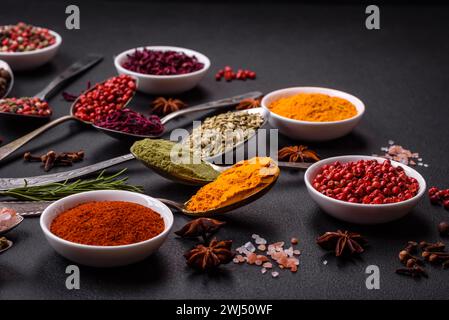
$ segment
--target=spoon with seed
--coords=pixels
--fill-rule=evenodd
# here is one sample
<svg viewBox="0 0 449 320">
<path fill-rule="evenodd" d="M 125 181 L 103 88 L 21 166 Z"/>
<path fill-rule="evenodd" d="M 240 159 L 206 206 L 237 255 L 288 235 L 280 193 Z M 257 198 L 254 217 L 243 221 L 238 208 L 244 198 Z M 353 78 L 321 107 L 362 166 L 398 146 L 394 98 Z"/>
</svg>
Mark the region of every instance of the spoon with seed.
<svg viewBox="0 0 449 320">
<path fill-rule="evenodd" d="M 226 108 L 231 106 L 237 104 L 243 100 L 248 99 L 254 99 L 260 97 L 263 93 L 256 91 L 239 95 L 211 102 L 206 103 L 191 107 L 182 109 L 171 113 L 160 119 L 162 126 L 164 126 L 170 121 L 181 116 L 191 113 L 213 109 Z M 157 134 L 151 135 L 145 135 L 133 134 L 125 132 L 104 128 L 98 125 L 92 124 L 93 127 L 102 132 L 114 138 L 122 140 L 135 141 L 147 138 L 157 138 L 162 136 L 165 132 L 165 126 L 163 131 Z"/>
</svg>

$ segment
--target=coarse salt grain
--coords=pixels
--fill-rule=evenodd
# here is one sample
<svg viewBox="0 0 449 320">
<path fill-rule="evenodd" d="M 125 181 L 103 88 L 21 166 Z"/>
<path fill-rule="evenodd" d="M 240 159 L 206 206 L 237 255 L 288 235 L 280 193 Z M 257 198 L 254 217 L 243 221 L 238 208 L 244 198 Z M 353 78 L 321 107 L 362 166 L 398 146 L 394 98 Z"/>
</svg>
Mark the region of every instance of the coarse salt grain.
<svg viewBox="0 0 449 320">
<path fill-rule="evenodd" d="M 266 245 L 262 244 L 257 247 L 258 249 L 258 250 L 262 251 L 266 251 Z"/>
<path fill-rule="evenodd" d="M 291 244 L 295 245 L 298 244 L 299 240 L 296 238 L 291 238 L 291 242 L 290 240 Z"/>
<path fill-rule="evenodd" d="M 271 274 L 273 278 L 277 278 L 279 275 L 279 273 L 275 271 L 274 270 Z"/>
</svg>

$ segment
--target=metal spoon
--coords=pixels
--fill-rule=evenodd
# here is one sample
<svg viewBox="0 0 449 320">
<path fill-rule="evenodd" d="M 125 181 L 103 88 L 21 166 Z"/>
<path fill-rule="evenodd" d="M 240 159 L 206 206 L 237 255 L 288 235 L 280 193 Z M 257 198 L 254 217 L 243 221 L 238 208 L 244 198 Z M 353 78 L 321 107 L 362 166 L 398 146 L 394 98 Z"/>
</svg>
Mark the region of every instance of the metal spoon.
<svg viewBox="0 0 449 320">
<path fill-rule="evenodd" d="M 135 155 L 133 154 L 135 158 L 144 164 L 144 165 L 152 170 L 159 175 L 169 180 L 183 184 L 188 185 L 199 186 L 203 186 L 213 181 L 209 180 L 198 179 L 170 172 L 165 171 L 158 167 L 151 165 L 151 164 L 140 159 Z M 276 163 L 280 168 L 303 169 L 307 169 L 313 163 L 301 163 L 281 162 Z M 220 173 L 232 167 L 233 166 L 219 166 L 205 160 L 203 160 L 203 163 L 210 165 L 214 170 Z"/>
<path fill-rule="evenodd" d="M 7 89 L 3 96 L 0 97 L 0 99 L 7 97 L 11 90 L 12 90 L 14 83 L 14 76 L 12 70 L 6 61 L 0 60 L 0 68 L 7 70 L 10 75 L 11 78 Z"/>
<path fill-rule="evenodd" d="M 255 190 L 244 198 L 225 206 L 203 212 L 193 212 L 186 209 L 188 202 L 182 203 L 166 199 L 159 198 L 160 201 L 186 215 L 200 217 L 198 216 L 206 217 L 225 213 L 231 211 L 255 201 L 267 193 L 274 185 L 276 183 L 279 176 L 279 170 L 277 170 L 270 182 L 262 187 Z M 38 202 L 28 201 L 12 201 L 8 202 L 0 202 L 0 206 L 6 206 L 15 210 L 20 214 L 26 216 L 38 216 L 53 202 L 43 201 Z M 224 170 L 224 168 L 219 170 Z"/>
<path fill-rule="evenodd" d="M 42 133 L 64 122 L 71 120 L 76 120 L 93 126 L 97 129 L 107 134 L 116 138 L 126 138 L 132 140 L 137 140 L 145 138 L 155 138 L 161 135 L 153 136 L 145 136 L 132 134 L 99 127 L 90 122 L 84 121 L 78 118 L 74 114 L 74 108 L 81 96 L 95 89 L 96 85 L 94 87 L 86 91 L 75 100 L 72 105 L 70 111 L 70 115 L 61 117 L 31 132 L 20 138 L 15 140 L 0 148 L 0 161 L 22 146 Z M 256 91 L 241 95 L 203 104 L 193 107 L 180 110 L 172 113 L 160 120 L 164 124 L 176 117 L 189 113 L 223 107 L 227 107 L 236 104 L 245 99 L 258 97 L 263 94 Z M 124 109 L 129 103 L 133 96 L 128 100 L 123 107 Z"/>
<path fill-rule="evenodd" d="M 22 223 L 24 219 L 21 215 L 17 215 L 16 218 L 17 219 L 15 224 L 6 229 L 0 231 L 0 236 L 2 236 L 15 228 L 21 223 Z"/>
<path fill-rule="evenodd" d="M 174 119 L 180 116 L 190 113 L 212 109 L 229 107 L 236 104 L 245 99 L 254 99 L 260 97 L 263 93 L 255 91 L 232 97 L 195 106 L 179 110 L 171 113 L 162 118 L 161 117 L 161 122 L 165 127 L 165 124 Z M 114 138 L 122 140 L 126 139 L 132 141 L 140 140 L 146 138 L 157 138 L 161 136 L 165 133 L 165 128 L 160 134 L 154 135 L 143 135 L 133 134 L 105 128 L 92 124 L 93 127 L 102 132 Z"/>
<path fill-rule="evenodd" d="M 70 66 L 59 75 L 55 78 L 42 90 L 38 93 L 33 96 L 41 100 L 46 101 L 52 96 L 64 85 L 76 76 L 94 66 L 102 60 L 103 56 L 95 54 L 89 54 L 86 58 L 75 63 Z M 51 117 L 51 115 L 45 116 L 33 115 L 29 115 L 19 114 L 7 112 L 0 112 L 1 117 L 21 118 L 40 119 L 47 119 Z"/>
</svg>

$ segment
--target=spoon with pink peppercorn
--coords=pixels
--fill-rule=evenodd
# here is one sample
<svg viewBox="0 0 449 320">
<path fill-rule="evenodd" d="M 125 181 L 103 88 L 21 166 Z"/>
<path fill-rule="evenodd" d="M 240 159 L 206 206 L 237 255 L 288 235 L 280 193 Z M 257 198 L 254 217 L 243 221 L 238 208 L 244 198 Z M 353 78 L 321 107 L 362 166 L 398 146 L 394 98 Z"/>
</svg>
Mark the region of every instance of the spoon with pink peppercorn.
<svg viewBox="0 0 449 320">
<path fill-rule="evenodd" d="M 128 140 L 136 140 L 146 138 L 156 138 L 161 136 L 164 132 L 164 124 L 177 117 L 189 113 L 223 107 L 228 107 L 237 104 L 244 99 L 260 97 L 262 93 L 257 91 L 215 101 L 184 109 L 173 112 L 161 119 L 150 119 L 155 126 L 159 126 L 159 130 L 154 135 L 138 135 L 126 132 L 104 128 L 94 124 L 97 121 L 114 112 L 119 110 L 126 111 L 126 107 L 131 100 L 135 93 L 137 85 L 137 79 L 127 75 L 119 75 L 96 85 L 83 93 L 73 102 L 69 115 L 59 118 L 0 148 L 0 161 L 31 140 L 49 129 L 69 120 L 77 120 L 91 125 L 104 133 L 116 138 Z"/>
</svg>

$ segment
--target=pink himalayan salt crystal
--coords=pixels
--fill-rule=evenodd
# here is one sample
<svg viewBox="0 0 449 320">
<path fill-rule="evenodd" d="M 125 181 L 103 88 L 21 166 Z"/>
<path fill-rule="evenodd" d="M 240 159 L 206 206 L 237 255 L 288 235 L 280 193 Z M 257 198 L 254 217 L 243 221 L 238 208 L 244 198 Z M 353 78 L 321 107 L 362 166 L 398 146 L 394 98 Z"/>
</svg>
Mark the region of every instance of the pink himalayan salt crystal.
<svg viewBox="0 0 449 320">
<path fill-rule="evenodd" d="M 296 238 L 295 237 L 291 238 L 291 242 L 290 240 L 291 244 L 295 245 L 298 244 L 299 240 Z"/>
<path fill-rule="evenodd" d="M 3 231 L 15 225 L 18 221 L 18 215 L 16 211 L 12 209 L 6 208 L 1 208 L 0 211 L 0 231 Z"/>
<path fill-rule="evenodd" d="M 279 276 L 279 272 L 275 271 L 274 270 L 271 274 L 273 278 L 277 278 Z"/>
<path fill-rule="evenodd" d="M 267 270 L 266 268 L 262 268 L 261 271 L 262 274 L 264 274 L 268 271 Z"/>
<path fill-rule="evenodd" d="M 260 245 L 256 248 L 260 251 L 266 251 L 266 245 L 262 244 Z"/>
<path fill-rule="evenodd" d="M 267 269 L 271 269 L 273 267 L 272 263 L 268 262 L 264 262 L 262 266 Z"/>
</svg>

